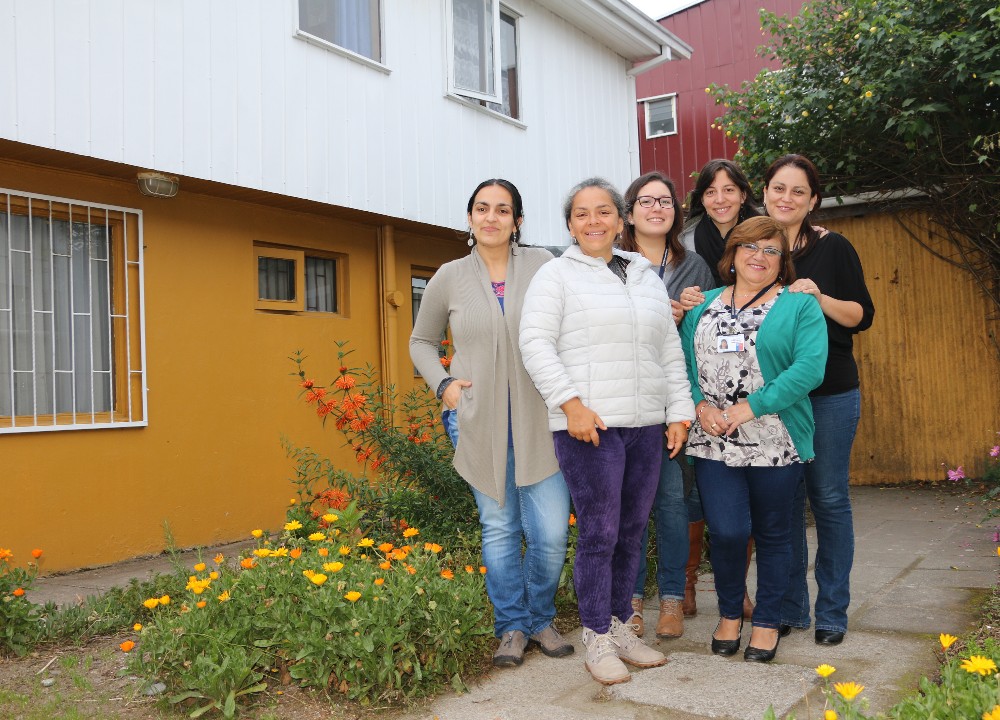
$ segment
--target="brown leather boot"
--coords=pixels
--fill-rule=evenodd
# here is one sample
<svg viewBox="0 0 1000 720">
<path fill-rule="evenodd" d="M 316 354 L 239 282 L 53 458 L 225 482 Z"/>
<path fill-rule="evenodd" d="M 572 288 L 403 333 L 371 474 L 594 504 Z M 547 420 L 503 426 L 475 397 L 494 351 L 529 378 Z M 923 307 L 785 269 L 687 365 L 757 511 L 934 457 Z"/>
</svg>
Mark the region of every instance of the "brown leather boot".
<svg viewBox="0 0 1000 720">
<path fill-rule="evenodd" d="M 633 628 L 636 635 L 641 638 L 644 634 L 643 599 L 644 598 L 632 597 L 631 602 L 633 613 L 628 624 Z"/>
<path fill-rule="evenodd" d="M 745 590 L 743 605 L 743 615 L 744 619 L 752 619 L 754 609 L 754 605 L 747 590 Z M 754 549 L 754 541 L 752 537 L 748 541 L 746 563 L 745 578 L 748 573 Z"/>
<path fill-rule="evenodd" d="M 696 586 L 700 564 L 702 559 L 705 525 L 705 521 L 701 520 L 693 523 L 689 523 L 689 556 L 686 568 L 686 578 L 685 593 L 682 608 L 684 617 L 693 617 L 697 615 L 696 594 Z"/>
<path fill-rule="evenodd" d="M 664 639 L 678 638 L 682 636 L 684 629 L 682 605 L 681 601 L 673 599 L 661 599 L 660 604 L 659 616 L 656 628 L 656 637 Z"/>
</svg>

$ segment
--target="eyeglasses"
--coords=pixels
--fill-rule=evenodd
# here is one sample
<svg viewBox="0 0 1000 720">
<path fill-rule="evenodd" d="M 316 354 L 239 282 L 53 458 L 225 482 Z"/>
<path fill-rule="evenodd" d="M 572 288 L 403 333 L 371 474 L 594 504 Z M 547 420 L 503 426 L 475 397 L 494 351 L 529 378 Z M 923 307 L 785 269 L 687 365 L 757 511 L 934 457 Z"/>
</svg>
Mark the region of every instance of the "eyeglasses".
<svg viewBox="0 0 1000 720">
<path fill-rule="evenodd" d="M 772 257 L 779 257 L 784 254 L 781 249 L 769 246 L 763 247 L 753 243 L 737 243 L 737 247 L 739 247 L 751 255 L 755 254 L 759 251 L 761 251 L 766 255 Z"/>
<path fill-rule="evenodd" d="M 673 197 L 669 196 L 656 197 L 650 196 L 641 196 L 636 199 L 637 204 L 644 208 L 652 208 L 657 201 L 662 209 L 669 209 L 674 207 L 674 201 Z"/>
</svg>

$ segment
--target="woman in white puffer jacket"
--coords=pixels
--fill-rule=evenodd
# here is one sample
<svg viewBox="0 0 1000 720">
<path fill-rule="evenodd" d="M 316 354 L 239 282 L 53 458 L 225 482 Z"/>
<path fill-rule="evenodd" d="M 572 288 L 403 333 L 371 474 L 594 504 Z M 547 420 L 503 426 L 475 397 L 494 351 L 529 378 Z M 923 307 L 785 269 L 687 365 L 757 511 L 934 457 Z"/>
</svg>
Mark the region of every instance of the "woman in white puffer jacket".
<svg viewBox="0 0 1000 720">
<path fill-rule="evenodd" d="M 683 354 L 665 287 L 644 257 L 612 248 L 623 227 L 624 203 L 620 193 L 608 182 L 595 177 L 573 188 L 563 208 L 574 243 L 561 257 L 541 266 L 529 286 L 524 301 L 519 339 L 524 365 L 546 403 L 557 456 L 577 513 L 579 534 L 574 575 L 589 671 L 597 681 L 608 685 L 631 679 L 622 661 L 644 668 L 662 664 L 666 657 L 643 644 L 625 623 L 631 615 L 632 588 L 638 567 L 641 541 L 658 482 L 664 437 L 673 457 L 681 449 L 694 413 Z"/>
</svg>

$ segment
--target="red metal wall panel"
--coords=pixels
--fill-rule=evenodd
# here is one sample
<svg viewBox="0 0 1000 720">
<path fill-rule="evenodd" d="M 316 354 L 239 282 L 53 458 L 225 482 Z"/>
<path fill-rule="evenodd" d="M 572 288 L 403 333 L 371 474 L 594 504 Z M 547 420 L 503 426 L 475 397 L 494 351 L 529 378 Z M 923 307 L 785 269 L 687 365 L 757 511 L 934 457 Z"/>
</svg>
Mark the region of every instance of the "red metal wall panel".
<svg viewBox="0 0 1000 720">
<path fill-rule="evenodd" d="M 662 19 L 660 24 L 692 46 L 694 50 L 691 59 L 666 63 L 637 77 L 637 99 L 677 93 L 677 134 L 648 141 L 645 137 L 644 103 L 639 104 L 640 165 L 643 172 L 656 169 L 664 172 L 674 179 L 681 194 L 686 195 L 694 186 L 691 174 L 698 171 L 708 160 L 719 157 L 733 158 L 738 146 L 721 131 L 709 127 L 723 111 L 704 90 L 711 82 L 735 86 L 754 77 L 763 67 L 778 67 L 774 61 L 768 61 L 758 55 L 757 50 L 766 40 L 760 28 L 759 11 L 764 9 L 784 15 L 796 15 L 801 9 L 804 0 L 707 0 Z"/>
</svg>

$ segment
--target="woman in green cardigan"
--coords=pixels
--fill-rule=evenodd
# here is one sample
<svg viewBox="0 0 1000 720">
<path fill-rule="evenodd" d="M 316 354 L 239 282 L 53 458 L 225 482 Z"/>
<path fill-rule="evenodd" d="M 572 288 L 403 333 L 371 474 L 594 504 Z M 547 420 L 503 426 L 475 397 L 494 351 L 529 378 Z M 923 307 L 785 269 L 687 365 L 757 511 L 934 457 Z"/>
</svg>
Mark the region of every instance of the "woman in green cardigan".
<svg viewBox="0 0 1000 720">
<path fill-rule="evenodd" d="M 784 291 L 795 279 L 788 241 L 780 224 L 767 217 L 754 217 L 738 225 L 731 234 L 719 265 L 719 274 L 731 284 L 706 293 L 704 302 L 686 314 L 681 330 L 698 420 L 688 439 L 687 455 L 694 458 L 698 488 L 712 536 L 712 560 L 721 618 L 711 641 L 714 654 L 735 655 L 741 643 L 747 541 L 752 534 L 757 546 L 757 590 L 752 633 L 743 657 L 748 661 L 767 662 L 774 658 L 779 640 L 780 606 L 788 582 L 792 501 L 803 476 L 804 464 L 812 459 L 813 418 L 808 393 L 822 382 L 827 354 L 826 324 L 818 303 L 810 296 Z"/>
</svg>

